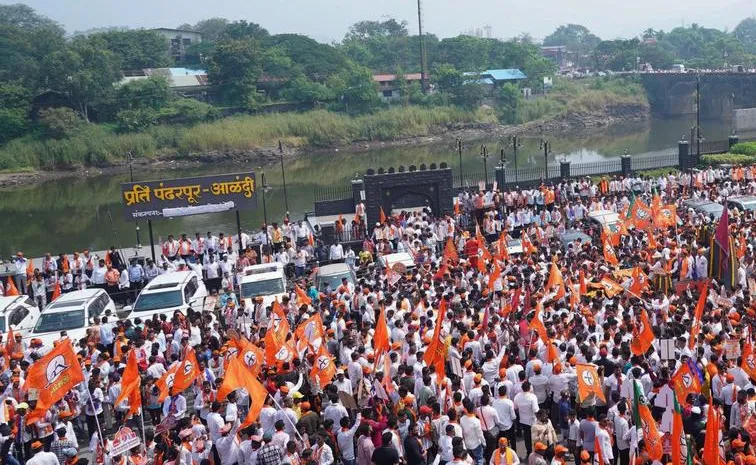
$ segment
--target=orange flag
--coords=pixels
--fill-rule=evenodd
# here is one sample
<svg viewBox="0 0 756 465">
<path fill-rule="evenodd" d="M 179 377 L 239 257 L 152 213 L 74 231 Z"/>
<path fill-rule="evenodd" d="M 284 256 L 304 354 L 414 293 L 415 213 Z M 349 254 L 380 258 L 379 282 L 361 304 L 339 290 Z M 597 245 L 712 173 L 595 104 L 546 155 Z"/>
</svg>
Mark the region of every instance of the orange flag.
<svg viewBox="0 0 756 465">
<path fill-rule="evenodd" d="M 566 294 L 566 288 L 561 271 L 556 263 L 552 263 L 548 281 L 546 285 L 546 291 L 551 292 L 556 286 L 557 290 L 555 297 L 554 295 L 554 300 L 557 301 L 563 298 Z"/>
<path fill-rule="evenodd" d="M 553 340 L 549 340 L 547 344 L 546 361 L 548 363 L 552 363 L 556 360 L 558 360 L 560 354 L 559 350 Z"/>
<path fill-rule="evenodd" d="M 459 259 L 456 247 L 453 242 L 451 238 L 448 238 L 444 248 L 443 257 L 443 262 L 446 263 L 451 260 L 453 263 L 457 263 Z"/>
<path fill-rule="evenodd" d="M 672 378 L 675 393 L 679 404 L 683 406 L 687 404 L 687 399 L 690 393 L 699 394 L 701 391 L 701 384 L 697 374 L 692 371 L 689 362 L 682 365 L 677 371 Z"/>
<path fill-rule="evenodd" d="M 633 270 L 631 277 L 632 277 L 632 282 L 628 290 L 634 295 L 639 297 L 644 290 L 649 286 L 649 279 L 647 275 L 641 270 L 639 266 L 635 266 Z"/>
<path fill-rule="evenodd" d="M 501 272 L 497 262 L 494 260 L 493 268 L 488 278 L 488 286 L 489 292 L 493 292 L 496 281 L 500 278 Z"/>
<path fill-rule="evenodd" d="M 605 277 L 600 280 L 600 283 L 590 283 L 591 288 L 597 288 L 603 290 L 606 295 L 610 298 L 612 298 L 617 295 L 623 293 L 625 290 L 621 285 L 609 278 Z"/>
<path fill-rule="evenodd" d="M 599 399 L 605 402 L 605 396 L 602 389 L 596 366 L 588 364 L 577 364 L 577 370 L 578 398 L 580 402 L 584 401 L 589 395 L 594 394 Z"/>
<path fill-rule="evenodd" d="M 455 216 L 461 214 L 461 211 L 459 202 L 459 198 L 456 198 L 454 205 L 454 212 Z"/>
<path fill-rule="evenodd" d="M 599 465 L 605 465 L 605 463 L 603 455 L 603 451 L 601 447 L 601 444 L 597 435 L 594 438 L 594 448 L 596 456 L 596 464 Z"/>
<path fill-rule="evenodd" d="M 283 339 L 276 336 L 274 330 L 268 329 L 265 335 L 265 359 L 267 365 L 279 365 L 286 362 L 290 362 L 294 359 L 296 352 L 294 348 Z"/>
<path fill-rule="evenodd" d="M 265 355 L 262 349 L 244 338 L 241 342 L 241 348 L 239 349 L 239 353 L 237 357 L 241 359 L 245 366 L 249 369 L 253 376 L 257 376 L 261 370 Z"/>
<path fill-rule="evenodd" d="M 382 304 L 376 325 L 373 337 L 373 348 L 375 356 L 375 360 L 377 361 L 382 353 L 389 351 L 390 347 L 389 331 L 388 331 L 385 307 Z"/>
<path fill-rule="evenodd" d="M 307 240 L 308 238 L 308 244 L 310 247 L 314 247 L 315 243 L 314 237 L 312 233 L 308 233 Z"/>
<path fill-rule="evenodd" d="M 317 384 L 320 389 L 322 389 L 329 384 L 335 375 L 336 371 L 336 366 L 330 354 L 322 344 L 317 357 L 309 375 Z"/>
<path fill-rule="evenodd" d="M 160 393 L 158 399 L 162 403 L 168 396 L 174 385 L 176 374 L 182 365 L 180 362 L 175 364 L 159 379 L 155 383 Z"/>
<path fill-rule="evenodd" d="M 602 240 L 603 254 L 605 259 L 610 265 L 617 266 L 619 263 L 616 253 L 606 234 L 602 233 Z"/>
<path fill-rule="evenodd" d="M 10 275 L 7 279 L 8 284 L 7 286 L 7 290 L 5 294 L 7 296 L 19 296 L 20 294 L 11 276 L 10 278 Z"/>
<path fill-rule="evenodd" d="M 34 274 L 34 269 L 33 260 L 29 258 L 26 271 L 27 277 L 29 280 Z"/>
<path fill-rule="evenodd" d="M 644 442 L 646 446 L 646 450 L 651 460 L 661 460 L 664 452 L 660 434 L 659 433 L 656 422 L 652 415 L 651 410 L 645 402 L 637 402 L 638 414 L 641 420 Z"/>
<path fill-rule="evenodd" d="M 630 208 L 630 217 L 634 226 L 639 229 L 645 230 L 650 226 L 653 218 L 651 208 L 638 198 L 635 198 Z"/>
<path fill-rule="evenodd" d="M 546 329 L 541 316 L 543 309 L 542 302 L 537 302 L 536 307 L 533 319 L 529 323 L 529 327 L 537 333 L 543 342 L 548 342 L 547 330 Z"/>
<path fill-rule="evenodd" d="M 299 324 L 294 333 L 295 338 L 297 342 L 297 351 L 302 354 L 306 348 L 310 348 L 314 353 L 318 352 L 319 348 L 325 340 L 326 334 L 320 313 L 316 313 L 316 314 Z"/>
<path fill-rule="evenodd" d="M 447 305 L 446 301 L 442 298 L 439 305 L 437 320 L 434 330 L 433 339 L 428 346 L 423 358 L 423 359 L 428 366 L 434 365 L 438 377 L 442 379 L 445 375 L 446 344 L 441 338 L 441 330 L 444 318 L 446 317 Z"/>
<path fill-rule="evenodd" d="M 44 356 L 38 360 L 29 368 L 24 386 L 26 390 L 36 389 L 38 396 L 36 408 L 28 414 L 26 420 L 27 424 L 31 424 L 43 418 L 47 411 L 69 391 L 84 380 L 83 373 L 70 339 L 65 339 Z"/>
<path fill-rule="evenodd" d="M 277 301 L 273 301 L 272 310 L 270 321 L 269 320 L 268 332 L 272 332 L 280 343 L 285 342 L 290 332 L 291 332 L 289 323 L 283 310 Z"/>
<path fill-rule="evenodd" d="M 53 301 L 60 297 L 62 292 L 61 293 L 61 288 L 59 280 L 56 280 L 54 289 L 53 293 L 51 297 L 51 301 Z"/>
<path fill-rule="evenodd" d="M 387 219 L 387 218 L 384 211 L 382 206 L 380 207 L 379 208 L 379 221 L 381 224 L 382 225 L 386 223 Z"/>
<path fill-rule="evenodd" d="M 676 205 L 672 204 L 661 206 L 655 214 L 653 221 L 655 228 L 663 228 L 675 226 L 677 220 L 676 209 Z"/>
<path fill-rule="evenodd" d="M 130 350 L 128 359 L 121 382 L 121 393 L 113 405 L 118 406 L 123 400 L 128 399 L 129 403 L 129 415 L 136 414 L 141 406 L 141 379 L 135 350 Z"/>
<path fill-rule="evenodd" d="M 509 256 L 505 234 L 501 233 L 498 240 L 497 255 L 498 259 L 503 261 L 509 259 Z"/>
<path fill-rule="evenodd" d="M 749 376 L 752 380 L 756 380 L 756 354 L 754 354 L 752 345 L 749 341 L 745 345 L 743 350 L 741 367 Z"/>
<path fill-rule="evenodd" d="M 298 306 L 307 305 L 312 305 L 312 300 L 301 287 L 297 284 L 295 284 L 296 301 Z"/>
<path fill-rule="evenodd" d="M 249 411 L 245 419 L 240 428 L 244 428 L 256 421 L 263 407 L 268 394 L 264 387 L 249 371 L 237 357 L 231 360 L 225 373 L 223 381 L 217 392 L 217 398 L 222 400 L 226 398 L 230 392 L 240 388 L 244 388 L 249 393 L 250 399 Z"/>
<path fill-rule="evenodd" d="M 583 294 L 587 293 L 587 281 L 585 275 L 585 271 L 581 268 L 578 275 L 579 287 L 579 291 L 582 295 Z"/>
<path fill-rule="evenodd" d="M 182 392 L 191 386 L 194 382 L 201 374 L 194 350 L 195 349 L 189 349 L 185 358 L 181 363 L 179 368 L 175 374 L 173 385 L 171 388 L 171 393 L 176 394 Z"/>
<path fill-rule="evenodd" d="M 695 346 L 695 342 L 698 334 L 700 332 L 703 313 L 706 303 L 708 291 L 708 286 L 706 285 L 700 287 L 700 295 L 696 307 L 690 333 L 690 337 L 688 344 L 689 349 L 691 349 Z"/>
<path fill-rule="evenodd" d="M 640 318 L 640 322 L 635 329 L 633 333 L 634 337 L 630 344 L 631 350 L 635 355 L 640 356 L 646 353 L 652 345 L 654 339 L 654 335 L 650 321 L 645 310 L 641 310 Z"/>
<path fill-rule="evenodd" d="M 702 456 L 702 461 L 703 465 L 722 465 L 725 463 L 720 452 L 721 415 L 710 399 L 704 442 L 704 448 Z"/>
</svg>

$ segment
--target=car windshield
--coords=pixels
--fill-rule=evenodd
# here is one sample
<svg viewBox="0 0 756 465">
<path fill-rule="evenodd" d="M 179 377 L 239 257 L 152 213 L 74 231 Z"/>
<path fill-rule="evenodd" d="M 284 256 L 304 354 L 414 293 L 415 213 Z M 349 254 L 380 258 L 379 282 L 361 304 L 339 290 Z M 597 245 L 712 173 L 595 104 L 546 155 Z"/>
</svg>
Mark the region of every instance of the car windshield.
<svg viewBox="0 0 756 465">
<path fill-rule="evenodd" d="M 332 289 L 337 289 L 342 283 L 342 278 L 347 278 L 349 282 L 353 282 L 351 275 L 348 271 L 343 273 L 323 276 L 318 276 L 318 289 L 322 291 L 329 286 L 331 290 Z"/>
<path fill-rule="evenodd" d="M 84 309 L 49 313 L 43 313 L 38 320 L 33 332 L 36 333 L 43 333 L 81 328 L 86 326 Z"/>
<path fill-rule="evenodd" d="M 181 291 L 176 290 L 174 291 L 169 291 L 149 293 L 145 294 L 145 293 L 140 294 L 134 306 L 134 311 L 146 311 L 163 308 L 180 307 L 183 303 Z"/>
<path fill-rule="evenodd" d="M 285 288 L 283 280 L 279 278 L 271 279 L 250 282 L 242 283 L 241 290 L 242 298 L 253 298 L 259 296 L 263 296 L 285 293 Z"/>
</svg>

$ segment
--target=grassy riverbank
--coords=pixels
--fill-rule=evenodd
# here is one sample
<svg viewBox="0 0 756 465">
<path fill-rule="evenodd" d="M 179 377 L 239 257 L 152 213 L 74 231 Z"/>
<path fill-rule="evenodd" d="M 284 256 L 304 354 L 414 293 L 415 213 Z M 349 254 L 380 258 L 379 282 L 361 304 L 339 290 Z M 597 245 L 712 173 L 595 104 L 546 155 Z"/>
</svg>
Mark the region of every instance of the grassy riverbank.
<svg viewBox="0 0 756 465">
<path fill-rule="evenodd" d="M 387 109 L 356 117 L 322 110 L 294 113 L 236 116 L 191 126 L 175 125 L 158 125 L 139 133 L 118 134 L 113 126 L 90 124 L 84 125 L 64 139 L 42 139 L 37 136 L 29 136 L 11 141 L 0 148 L 0 172 L 67 169 L 83 166 L 101 167 L 123 163 L 129 151 L 137 158 L 164 158 L 177 159 L 198 154 L 219 154 L 237 152 L 263 153 L 275 150 L 280 139 L 287 148 L 306 148 L 335 147 L 363 141 L 391 141 L 443 133 L 451 129 L 469 128 L 485 124 L 499 124 L 503 109 L 484 106 L 474 111 L 451 106 L 428 107 L 408 106 Z M 598 118 L 615 113 L 618 108 L 629 108 L 636 112 L 649 108 L 641 86 L 626 80 L 605 79 L 576 81 L 559 80 L 547 97 L 530 100 L 519 100 L 513 110 L 517 118 L 505 118 L 519 123 L 555 120 L 577 114 Z"/>
</svg>

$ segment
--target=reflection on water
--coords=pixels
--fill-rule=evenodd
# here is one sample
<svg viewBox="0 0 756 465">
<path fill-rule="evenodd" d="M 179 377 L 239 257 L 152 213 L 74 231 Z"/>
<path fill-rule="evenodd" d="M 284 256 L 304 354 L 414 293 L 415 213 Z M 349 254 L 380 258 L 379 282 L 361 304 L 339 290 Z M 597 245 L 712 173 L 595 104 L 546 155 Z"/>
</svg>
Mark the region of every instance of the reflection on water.
<svg viewBox="0 0 756 465">
<path fill-rule="evenodd" d="M 0 258 L 6 258 L 21 249 L 29 256 L 39 256 L 46 252 L 55 254 L 88 248 L 99 250 L 111 245 L 132 246 L 135 242 L 135 224 L 124 221 L 120 198 L 120 183 L 128 181 L 127 174 L 94 177 L 78 180 L 74 178 L 47 182 L 31 187 L 0 192 L 0 215 L 4 229 L 0 242 Z M 300 157 L 286 164 L 288 203 L 293 217 L 300 217 L 312 208 L 313 193 L 316 188 L 341 186 L 369 168 L 405 166 L 446 162 L 458 173 L 459 158 L 452 142 L 431 146 L 376 149 L 360 153 L 337 151 Z M 550 161 L 565 156 L 575 162 L 587 162 L 619 156 L 626 150 L 633 155 L 673 148 L 683 135 L 689 136 L 692 119 L 680 120 L 654 120 L 635 125 L 620 125 L 594 132 L 572 136 L 561 135 L 548 138 L 551 145 Z M 263 167 L 242 163 L 234 163 L 182 169 L 147 170 L 135 173 L 135 179 L 159 179 L 226 172 L 265 171 L 267 180 L 272 189 L 266 196 L 269 221 L 280 220 L 285 212 L 280 166 L 276 164 Z M 235 213 L 220 213 L 153 222 L 155 239 L 172 234 L 217 231 L 235 232 L 236 228 Z M 462 161 L 462 170 L 467 173 L 483 173 L 483 161 L 479 155 L 479 146 L 485 143 L 491 156 L 487 159 L 488 170 L 497 166 L 500 150 L 504 148 L 510 167 L 515 161 L 507 140 L 487 139 L 466 144 Z M 540 165 L 544 163 L 543 153 L 539 147 L 540 138 L 523 139 L 517 155 L 517 166 Z M 725 139 L 729 132 L 729 122 L 702 122 L 704 137 L 711 140 Z M 246 230 L 258 229 L 263 221 L 262 199 L 259 198 L 257 211 L 241 211 L 242 228 Z M 141 223 L 141 241 L 148 244 L 147 224 Z"/>
</svg>

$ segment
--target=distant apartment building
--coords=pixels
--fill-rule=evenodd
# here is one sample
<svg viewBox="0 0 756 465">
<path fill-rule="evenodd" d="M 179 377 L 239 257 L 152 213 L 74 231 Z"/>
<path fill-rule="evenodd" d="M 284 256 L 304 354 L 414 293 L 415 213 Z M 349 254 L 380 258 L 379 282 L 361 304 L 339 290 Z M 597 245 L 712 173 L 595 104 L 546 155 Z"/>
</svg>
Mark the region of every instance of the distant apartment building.
<svg viewBox="0 0 756 465">
<path fill-rule="evenodd" d="M 389 102 L 401 98 L 401 83 L 397 78 L 397 74 L 379 74 L 377 75 L 373 75 L 373 79 L 378 85 L 378 92 L 383 101 Z M 422 84 L 422 78 L 421 73 L 410 73 L 403 75 L 407 85 L 410 85 L 416 83 Z M 428 74 L 425 75 L 426 81 L 428 81 Z"/>
<path fill-rule="evenodd" d="M 162 28 L 158 28 L 153 30 L 165 37 L 169 40 L 169 50 L 172 57 L 178 62 L 183 61 L 186 55 L 186 51 L 191 45 L 202 42 L 202 34 L 198 32 L 185 30 Z"/>
</svg>

